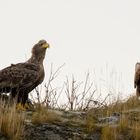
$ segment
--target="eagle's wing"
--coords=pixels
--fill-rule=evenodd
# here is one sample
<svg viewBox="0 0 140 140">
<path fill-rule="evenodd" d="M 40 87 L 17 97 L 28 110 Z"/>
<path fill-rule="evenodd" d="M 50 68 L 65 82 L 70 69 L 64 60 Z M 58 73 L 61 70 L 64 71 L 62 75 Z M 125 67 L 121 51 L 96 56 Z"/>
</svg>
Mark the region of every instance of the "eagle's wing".
<svg viewBox="0 0 140 140">
<path fill-rule="evenodd" d="M 138 83 L 139 81 L 140 83 L 140 63 L 136 63 L 135 67 L 135 71 L 134 82 L 134 87 L 135 89 Z"/>
<path fill-rule="evenodd" d="M 0 90 L 1 88 L 10 87 L 12 88 L 17 87 L 23 86 L 27 87 L 24 85 L 30 85 L 34 83 L 38 77 L 39 73 L 38 75 L 39 67 L 37 65 L 30 63 L 21 63 L 17 64 L 13 64 L 10 66 L 0 71 Z"/>
</svg>

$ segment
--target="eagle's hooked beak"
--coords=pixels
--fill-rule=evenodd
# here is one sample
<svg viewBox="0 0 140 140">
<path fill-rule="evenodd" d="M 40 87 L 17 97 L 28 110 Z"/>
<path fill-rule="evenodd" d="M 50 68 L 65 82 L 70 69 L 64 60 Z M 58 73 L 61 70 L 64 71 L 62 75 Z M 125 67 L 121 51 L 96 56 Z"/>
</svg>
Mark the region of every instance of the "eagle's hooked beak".
<svg viewBox="0 0 140 140">
<path fill-rule="evenodd" d="M 47 43 L 44 43 L 42 46 L 42 48 L 49 48 L 51 46 Z"/>
</svg>

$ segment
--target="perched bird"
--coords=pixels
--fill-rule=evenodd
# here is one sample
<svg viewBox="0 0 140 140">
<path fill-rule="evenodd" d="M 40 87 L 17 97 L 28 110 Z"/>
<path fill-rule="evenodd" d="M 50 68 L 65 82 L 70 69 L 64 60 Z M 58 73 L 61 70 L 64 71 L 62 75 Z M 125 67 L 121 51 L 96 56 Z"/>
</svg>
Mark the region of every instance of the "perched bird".
<svg viewBox="0 0 140 140">
<path fill-rule="evenodd" d="M 134 88 L 136 88 L 136 94 L 139 98 L 140 94 L 140 63 L 136 63 L 135 67 L 135 71 L 134 82 Z"/>
<path fill-rule="evenodd" d="M 43 61 L 45 57 L 46 49 L 49 48 L 49 44 L 44 40 L 40 40 L 38 43 L 33 46 L 32 50 L 32 54 L 30 59 L 23 63 L 14 64 L 10 64 L 12 65 L 1 70 L 0 71 L 0 93 L 10 93 L 11 98 L 17 100 L 17 104 L 19 103 L 24 107 L 26 102 L 27 102 L 28 97 L 28 93 L 29 93 L 36 87 L 40 84 L 41 84 L 44 78 L 45 73 L 44 72 Z"/>
</svg>

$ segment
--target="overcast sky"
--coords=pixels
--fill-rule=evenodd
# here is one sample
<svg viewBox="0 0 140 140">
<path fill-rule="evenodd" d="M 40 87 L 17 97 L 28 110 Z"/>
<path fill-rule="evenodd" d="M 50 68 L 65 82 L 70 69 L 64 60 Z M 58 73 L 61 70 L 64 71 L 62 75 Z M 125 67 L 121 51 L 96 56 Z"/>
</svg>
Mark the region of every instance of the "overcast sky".
<svg viewBox="0 0 140 140">
<path fill-rule="evenodd" d="M 110 73 L 111 72 L 118 76 L 117 81 L 121 85 L 120 87 L 124 90 L 125 94 L 130 94 L 134 91 L 133 80 L 135 63 L 140 60 L 140 0 L 66 0 L 1 0 L 0 5 L 0 69 L 4 68 L 12 63 L 16 63 L 24 61 L 30 57 L 30 52 L 33 45 L 41 39 L 46 39 L 50 44 L 51 48 L 47 52 L 46 58 L 44 62 L 46 74 L 52 62 L 56 68 L 64 63 L 66 64 L 62 71 L 61 83 L 65 80 L 65 76 L 74 74 L 80 81 L 88 70 L 91 74 L 96 72 L 96 78 L 105 80 L 107 83 L 113 81 L 108 79 L 106 75 L 110 75 L 109 78 L 113 78 Z"/>
</svg>

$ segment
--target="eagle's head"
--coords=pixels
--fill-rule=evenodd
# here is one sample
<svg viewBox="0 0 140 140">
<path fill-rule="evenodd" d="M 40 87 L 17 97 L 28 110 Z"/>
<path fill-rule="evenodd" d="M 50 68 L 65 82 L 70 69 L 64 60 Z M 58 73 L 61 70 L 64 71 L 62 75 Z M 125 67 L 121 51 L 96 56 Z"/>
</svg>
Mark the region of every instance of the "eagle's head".
<svg viewBox="0 0 140 140">
<path fill-rule="evenodd" d="M 49 44 L 44 40 L 40 40 L 38 43 L 33 46 L 32 51 L 32 57 L 27 61 L 29 62 L 38 63 L 42 63 L 45 57 L 45 53 L 47 48 L 49 48 Z"/>
<path fill-rule="evenodd" d="M 49 48 L 49 44 L 44 40 L 40 40 L 37 44 L 35 44 L 32 50 L 32 53 L 35 54 L 39 54 L 40 52 L 40 54 L 46 51 L 47 48 Z"/>
</svg>

